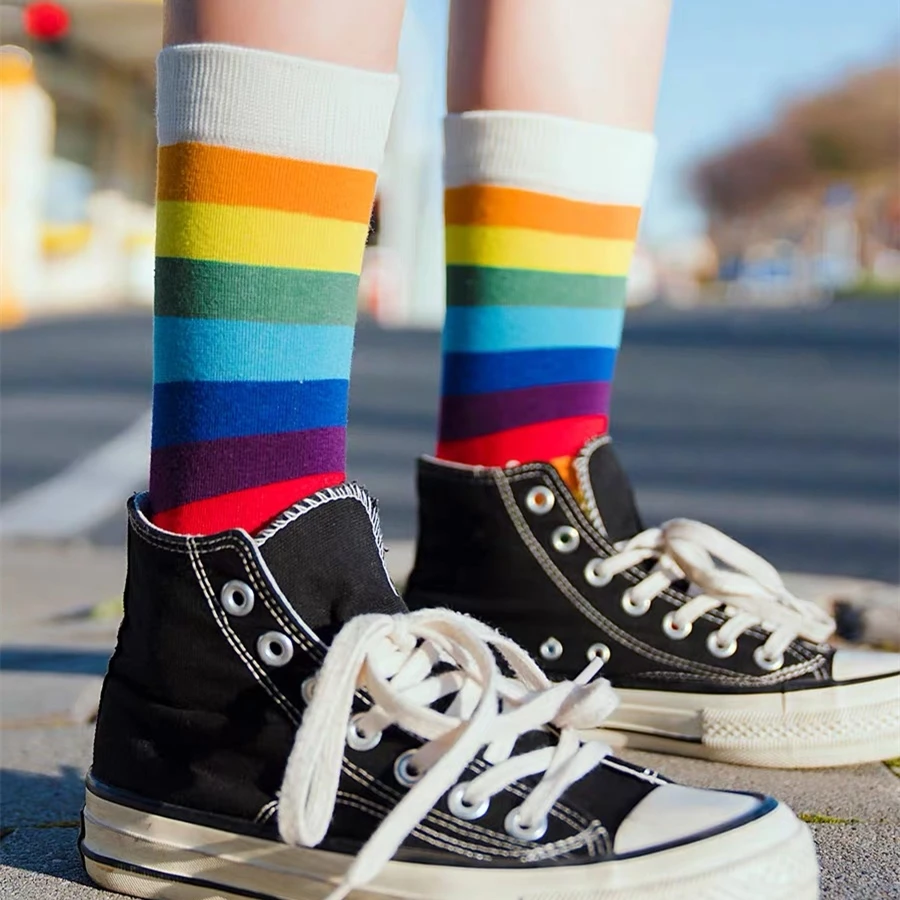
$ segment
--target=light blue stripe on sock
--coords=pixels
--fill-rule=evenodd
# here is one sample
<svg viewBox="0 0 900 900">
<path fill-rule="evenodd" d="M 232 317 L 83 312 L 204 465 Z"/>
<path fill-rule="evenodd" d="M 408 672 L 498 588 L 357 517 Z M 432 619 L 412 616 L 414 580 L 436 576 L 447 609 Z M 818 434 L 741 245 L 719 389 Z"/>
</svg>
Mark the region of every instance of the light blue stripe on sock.
<svg viewBox="0 0 900 900">
<path fill-rule="evenodd" d="M 294 381 L 345 379 L 349 377 L 354 335 L 353 326 L 290 324 L 158 316 L 154 319 L 154 379 L 156 383 L 183 381 Z"/>
<path fill-rule="evenodd" d="M 443 352 L 498 352 L 557 347 L 604 347 L 615 348 L 619 346 L 624 319 L 624 309 L 597 309 L 496 306 L 472 307 L 451 307 L 446 312 L 443 340 Z"/>
</svg>

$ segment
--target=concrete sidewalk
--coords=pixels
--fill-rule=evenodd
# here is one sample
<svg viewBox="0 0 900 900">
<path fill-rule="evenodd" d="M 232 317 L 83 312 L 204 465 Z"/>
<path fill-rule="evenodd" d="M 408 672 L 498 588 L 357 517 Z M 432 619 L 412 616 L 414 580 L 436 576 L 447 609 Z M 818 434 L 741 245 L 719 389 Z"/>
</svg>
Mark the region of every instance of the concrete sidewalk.
<svg viewBox="0 0 900 900">
<path fill-rule="evenodd" d="M 76 847 L 83 775 L 91 757 L 92 728 L 82 720 L 95 701 L 98 683 L 115 638 L 118 604 L 125 563 L 121 551 L 76 545 L 0 545 L 2 560 L 3 645 L 0 666 L 3 670 L 0 722 L 2 829 L 0 836 L 0 896 L 25 900 L 94 900 L 115 896 L 90 887 L 81 869 Z M 822 896 L 830 900 L 900 900 L 900 772 L 880 764 L 833 770 L 785 772 L 751 769 L 635 752 L 629 757 L 688 783 L 766 791 L 785 800 L 810 822 L 818 844 L 823 874 Z M 389 557 L 395 570 L 404 567 L 409 548 L 398 548 Z"/>
</svg>

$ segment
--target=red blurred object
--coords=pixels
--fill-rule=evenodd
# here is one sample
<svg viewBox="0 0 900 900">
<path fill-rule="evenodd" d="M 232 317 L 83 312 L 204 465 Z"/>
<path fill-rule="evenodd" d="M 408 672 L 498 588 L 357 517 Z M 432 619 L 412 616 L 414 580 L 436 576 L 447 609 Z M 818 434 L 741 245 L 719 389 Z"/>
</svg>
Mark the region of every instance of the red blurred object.
<svg viewBox="0 0 900 900">
<path fill-rule="evenodd" d="M 66 8 L 59 3 L 49 2 L 33 2 L 26 5 L 23 10 L 23 23 L 26 33 L 31 37 L 37 40 L 48 41 L 59 41 L 68 33 L 70 22 L 70 15 Z"/>
</svg>

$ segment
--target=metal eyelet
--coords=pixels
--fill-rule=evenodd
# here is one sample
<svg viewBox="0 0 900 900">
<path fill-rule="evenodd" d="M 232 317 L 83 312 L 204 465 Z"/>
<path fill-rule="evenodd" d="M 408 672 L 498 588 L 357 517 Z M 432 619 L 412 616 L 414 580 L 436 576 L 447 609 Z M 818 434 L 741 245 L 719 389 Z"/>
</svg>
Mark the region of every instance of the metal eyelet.
<svg viewBox="0 0 900 900">
<path fill-rule="evenodd" d="M 514 807 L 507 815 L 504 821 L 504 828 L 509 835 L 520 840 L 529 841 L 538 841 L 546 832 L 548 824 L 546 817 L 526 826 L 521 824 L 520 817 L 520 811 L 521 807 Z"/>
<path fill-rule="evenodd" d="M 662 619 L 662 629 L 666 636 L 673 640 L 681 640 L 687 637 L 691 633 L 693 626 L 691 622 L 687 622 L 682 625 L 678 624 L 675 611 L 671 611 Z"/>
<path fill-rule="evenodd" d="M 551 536 L 551 541 L 552 545 L 557 552 L 567 554 L 576 550 L 580 542 L 580 534 L 573 526 L 561 526 L 554 530 Z"/>
<path fill-rule="evenodd" d="M 533 513 L 537 515 L 543 515 L 549 512 L 555 504 L 555 496 L 551 490 L 543 485 L 539 485 L 532 488 L 528 493 L 525 500 L 527 508 Z"/>
<path fill-rule="evenodd" d="M 393 769 L 395 779 L 402 786 L 407 787 L 411 786 L 421 779 L 423 773 L 416 769 L 414 761 L 415 751 L 411 749 L 401 754 L 396 758 Z"/>
<path fill-rule="evenodd" d="M 305 704 L 308 706 L 310 705 L 314 696 L 316 685 L 316 676 L 310 676 L 303 681 L 301 685 L 301 696 Z"/>
<path fill-rule="evenodd" d="M 244 616 L 250 613 L 254 605 L 254 592 L 249 586 L 238 580 L 231 580 L 222 587 L 220 594 L 220 602 L 225 611 L 235 616 Z"/>
<path fill-rule="evenodd" d="M 262 635 L 257 642 L 257 651 L 263 662 L 272 667 L 280 667 L 285 665 L 291 660 L 294 650 L 293 642 L 284 634 L 273 630 Z"/>
<path fill-rule="evenodd" d="M 737 640 L 732 640 L 728 645 L 722 645 L 719 640 L 717 631 L 712 631 L 708 637 L 706 643 L 707 648 L 710 653 L 718 658 L 726 658 L 731 656 L 737 651 Z"/>
<path fill-rule="evenodd" d="M 545 660 L 550 661 L 558 660 L 562 656 L 564 648 L 560 641 L 554 637 L 550 637 L 546 641 L 542 643 L 539 649 L 540 656 Z"/>
<path fill-rule="evenodd" d="M 588 649 L 586 655 L 589 662 L 593 661 L 598 657 L 602 660 L 604 664 L 608 661 L 611 655 L 610 649 L 606 644 L 600 643 L 594 643 Z"/>
<path fill-rule="evenodd" d="M 630 616 L 639 617 L 647 613 L 651 606 L 652 600 L 636 601 L 633 598 L 630 590 L 627 590 L 622 593 L 621 602 L 622 609 Z"/>
<path fill-rule="evenodd" d="M 605 572 L 602 567 L 604 560 L 597 558 L 592 558 L 586 565 L 584 569 L 584 577 L 588 584 L 594 587 L 603 587 L 607 585 L 611 582 L 613 576 Z"/>
<path fill-rule="evenodd" d="M 363 714 L 359 713 L 351 717 L 348 724 L 347 735 L 347 745 L 355 750 L 362 751 L 370 750 L 377 746 L 381 741 L 382 735 L 380 731 L 375 732 L 371 735 L 367 735 L 359 729 L 359 720 Z"/>
<path fill-rule="evenodd" d="M 775 656 L 770 656 L 765 650 L 764 645 L 760 645 L 754 651 L 753 658 L 758 667 L 766 671 L 775 671 L 781 668 L 784 663 L 784 656 L 782 652 Z"/>
<path fill-rule="evenodd" d="M 470 821 L 480 818 L 486 813 L 490 805 L 490 800 L 486 799 L 477 805 L 467 803 L 465 799 L 465 792 L 470 782 L 460 782 L 451 789 L 447 796 L 447 806 L 451 813 L 459 819 Z"/>
</svg>

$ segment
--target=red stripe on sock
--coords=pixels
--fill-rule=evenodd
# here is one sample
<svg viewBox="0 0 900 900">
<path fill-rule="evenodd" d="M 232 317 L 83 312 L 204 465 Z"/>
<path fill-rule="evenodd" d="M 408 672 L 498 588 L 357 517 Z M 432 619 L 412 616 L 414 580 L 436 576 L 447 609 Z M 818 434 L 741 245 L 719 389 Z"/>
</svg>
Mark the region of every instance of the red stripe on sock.
<svg viewBox="0 0 900 900">
<path fill-rule="evenodd" d="M 600 415 L 558 419 L 499 432 L 489 435 L 463 440 L 439 442 L 436 453 L 438 458 L 471 465 L 504 466 L 512 459 L 520 462 L 547 461 L 558 457 L 576 454 L 589 438 L 606 433 L 608 426 L 608 416 Z"/>
<path fill-rule="evenodd" d="M 163 529 L 181 534 L 211 534 L 232 528 L 241 527 L 253 534 L 291 505 L 323 488 L 333 486 L 345 480 L 344 472 L 331 472 L 312 475 L 229 493 L 190 503 L 152 515 L 153 523 Z"/>
</svg>

